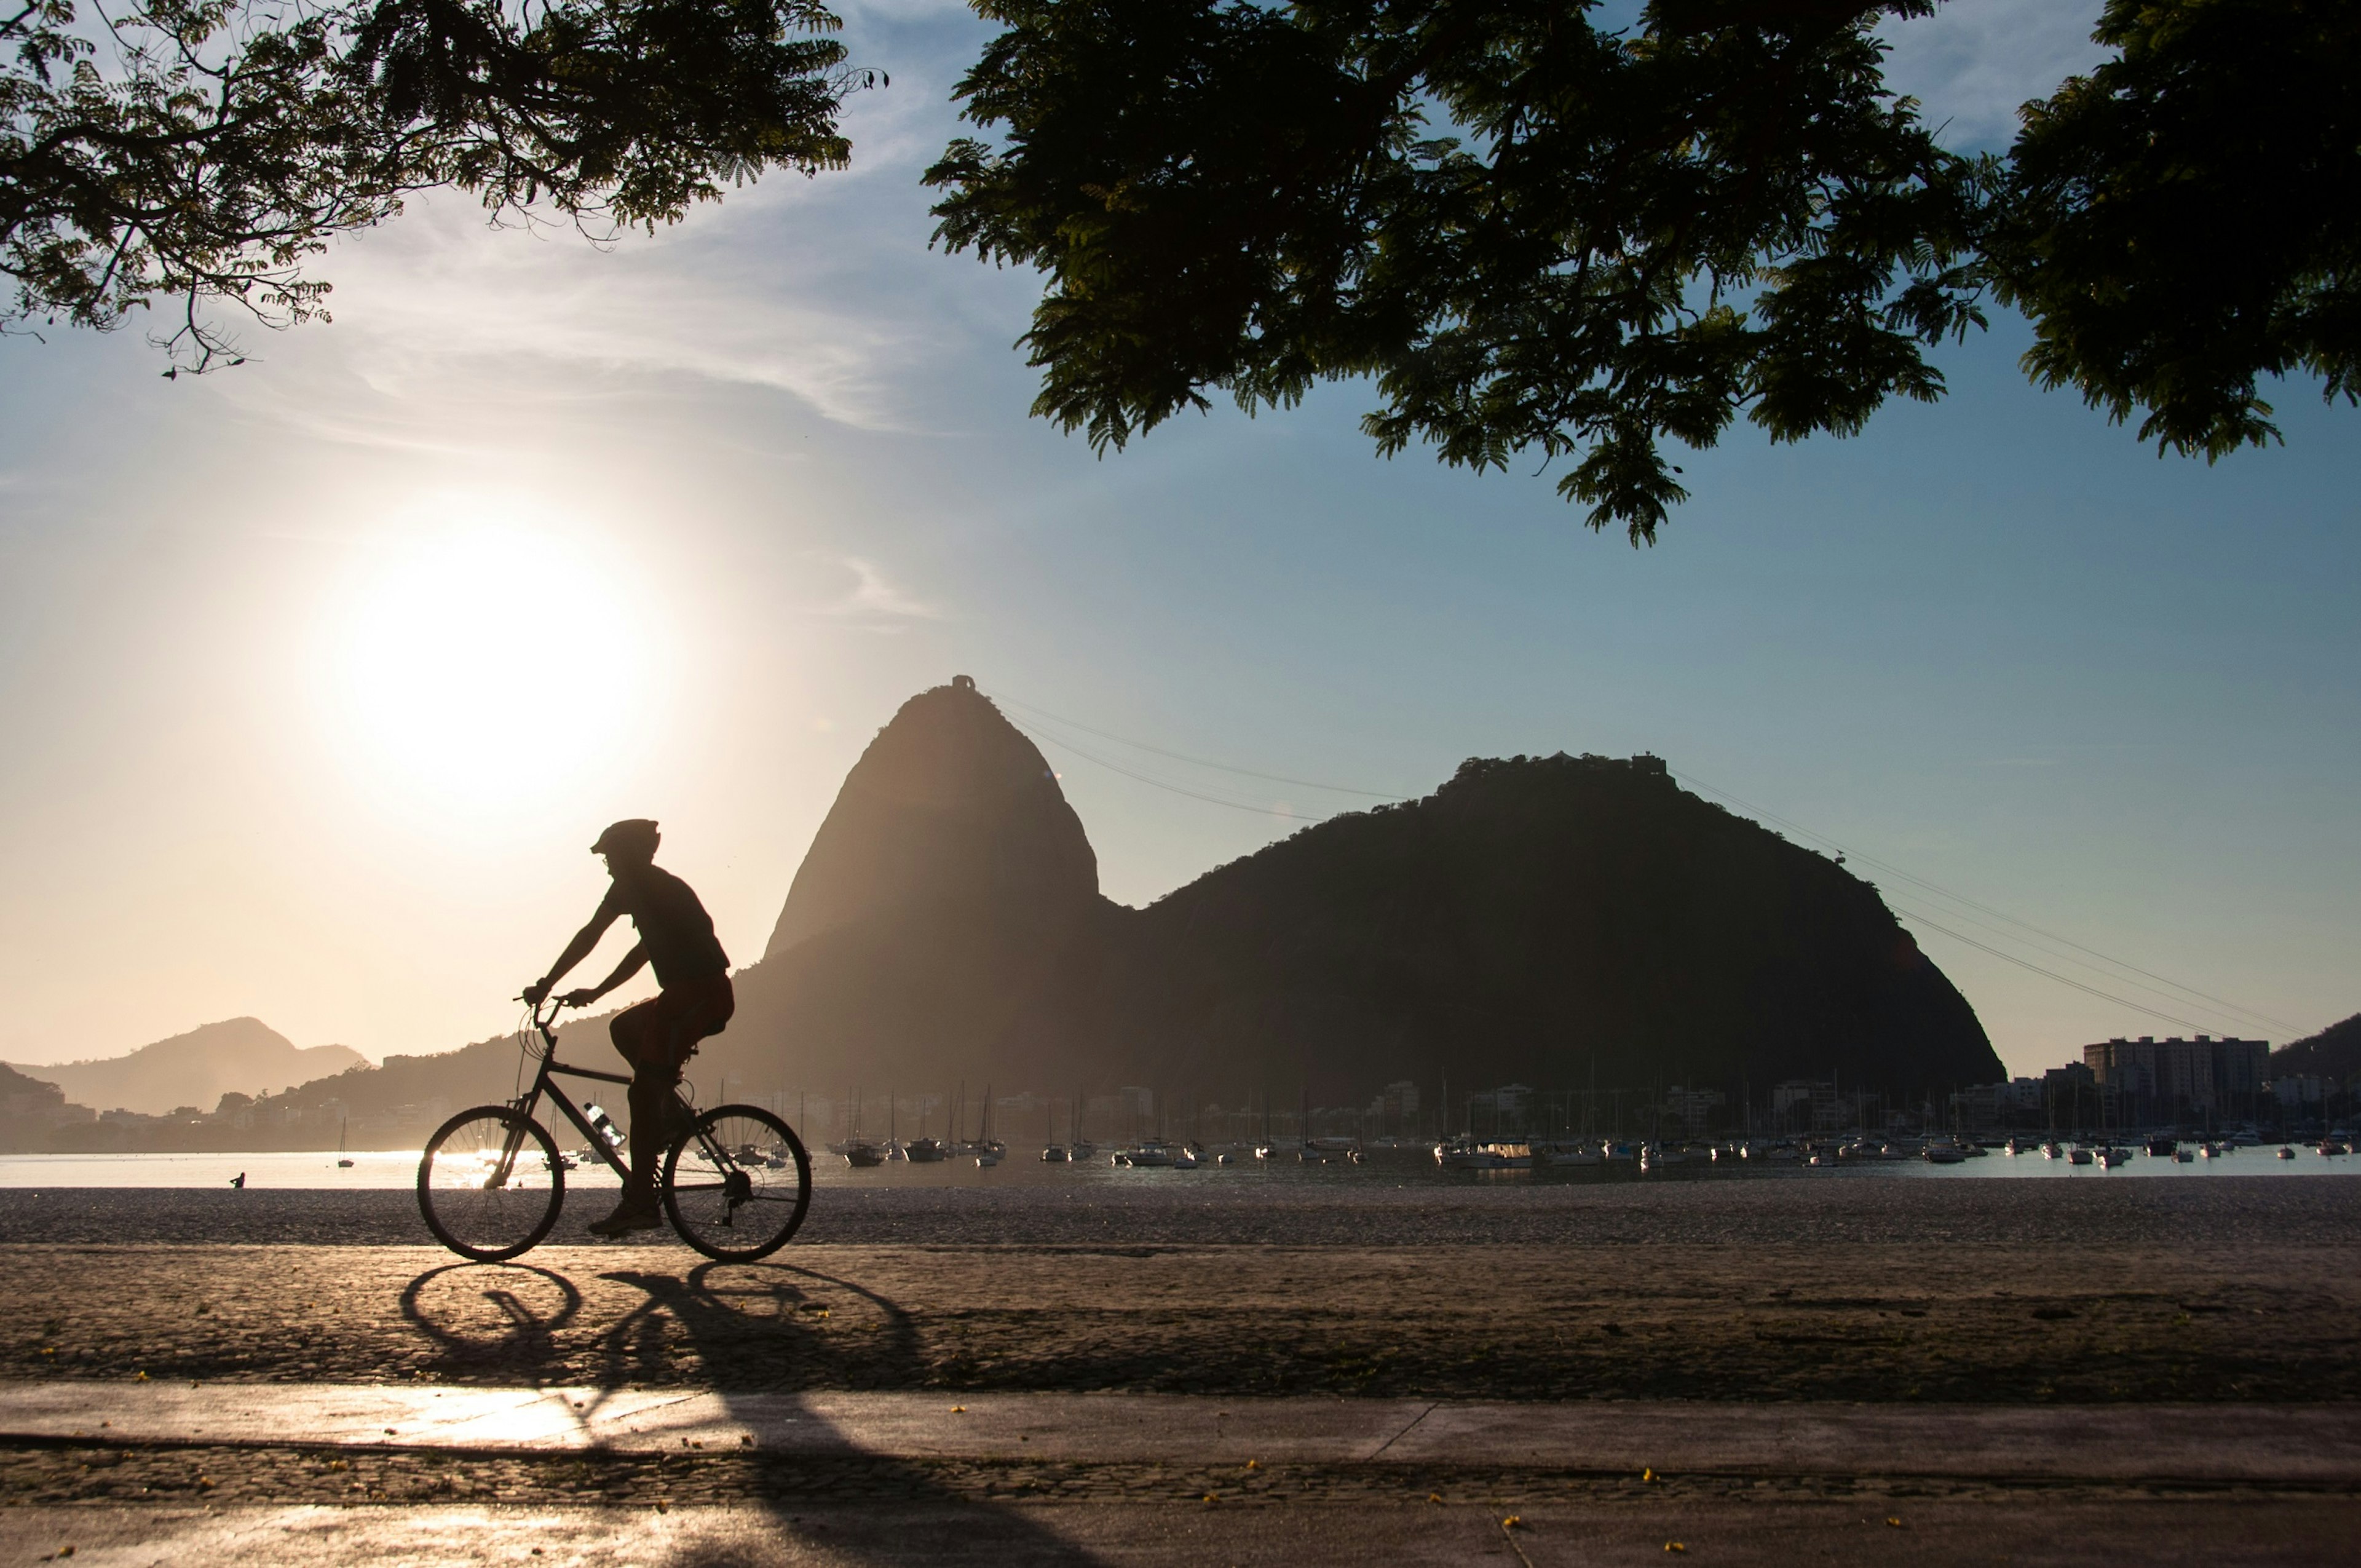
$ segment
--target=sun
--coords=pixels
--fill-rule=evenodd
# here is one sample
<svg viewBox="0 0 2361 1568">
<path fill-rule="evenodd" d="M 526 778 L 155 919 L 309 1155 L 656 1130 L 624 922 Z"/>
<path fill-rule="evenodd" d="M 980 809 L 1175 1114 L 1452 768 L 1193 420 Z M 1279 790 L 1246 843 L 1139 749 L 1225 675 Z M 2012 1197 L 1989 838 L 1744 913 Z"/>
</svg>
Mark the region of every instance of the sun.
<svg viewBox="0 0 2361 1568">
<path fill-rule="evenodd" d="M 332 609 L 325 669 L 333 729 L 348 757 L 375 783 L 434 812 L 500 813 L 553 805 L 614 770 L 652 685 L 647 610 L 625 592 L 617 564 L 562 532 L 534 525 L 516 509 L 480 504 L 438 508 L 439 521 L 374 536 L 358 551 Z"/>
</svg>

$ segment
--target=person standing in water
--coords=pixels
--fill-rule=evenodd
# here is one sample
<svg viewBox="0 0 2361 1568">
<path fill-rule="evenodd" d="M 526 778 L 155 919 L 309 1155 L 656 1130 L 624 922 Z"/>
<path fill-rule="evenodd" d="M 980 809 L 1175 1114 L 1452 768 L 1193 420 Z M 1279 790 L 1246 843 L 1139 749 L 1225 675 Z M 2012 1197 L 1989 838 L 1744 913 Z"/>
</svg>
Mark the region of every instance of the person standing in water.
<svg viewBox="0 0 2361 1568">
<path fill-rule="evenodd" d="M 675 1130 L 669 1110 L 686 1062 L 703 1038 L 721 1033 L 735 1010 L 728 961 L 707 910 L 686 882 L 652 863 L 660 838 L 654 820 L 629 819 L 609 826 L 590 848 L 605 859 L 613 884 L 588 923 L 577 934 L 543 978 L 525 989 L 522 999 L 537 1006 L 566 974 L 588 955 L 618 916 L 630 916 L 639 940 L 599 986 L 567 992 L 561 1000 L 569 1007 L 588 1007 L 651 964 L 661 989 L 658 996 L 617 1014 L 609 1027 L 614 1046 L 634 1071 L 630 1090 L 630 1174 L 618 1209 L 588 1228 L 593 1234 L 613 1237 L 659 1225 L 655 1168 Z"/>
</svg>

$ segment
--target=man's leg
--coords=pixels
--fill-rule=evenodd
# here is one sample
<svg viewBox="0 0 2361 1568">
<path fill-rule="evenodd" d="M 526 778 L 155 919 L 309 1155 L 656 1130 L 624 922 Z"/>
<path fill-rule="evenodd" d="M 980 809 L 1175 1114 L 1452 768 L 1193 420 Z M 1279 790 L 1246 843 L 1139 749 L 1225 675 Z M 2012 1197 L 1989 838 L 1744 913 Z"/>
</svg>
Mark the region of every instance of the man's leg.
<svg viewBox="0 0 2361 1568">
<path fill-rule="evenodd" d="M 618 1014 L 609 1027 L 617 1049 L 634 1069 L 629 1092 L 631 1169 L 622 1201 L 613 1214 L 590 1227 L 598 1234 L 614 1235 L 658 1225 L 656 1186 L 660 1161 L 681 1129 L 675 1124 L 675 1094 L 686 1060 L 701 1039 L 720 1031 L 734 1013 L 734 994 L 726 975 L 663 991 L 658 997 Z"/>
<path fill-rule="evenodd" d="M 666 1070 L 670 1031 L 657 1001 L 652 1000 L 620 1013 L 610 1023 L 610 1036 L 619 1053 L 634 1070 L 627 1099 L 630 1111 L 629 1170 L 620 1202 L 614 1212 L 590 1228 L 595 1232 L 609 1234 L 651 1228 L 659 1223 L 655 1198 L 656 1167 L 669 1140 L 668 1102 L 680 1071 L 676 1061 Z"/>
<path fill-rule="evenodd" d="M 659 1023 L 645 1034 L 641 1055 L 633 1060 L 634 1077 L 627 1095 L 631 1113 L 631 1176 L 626 1199 L 653 1212 L 658 1168 L 664 1154 L 677 1132 L 672 1105 L 681 1073 L 681 1058 L 672 1049 L 671 1031 Z"/>
</svg>

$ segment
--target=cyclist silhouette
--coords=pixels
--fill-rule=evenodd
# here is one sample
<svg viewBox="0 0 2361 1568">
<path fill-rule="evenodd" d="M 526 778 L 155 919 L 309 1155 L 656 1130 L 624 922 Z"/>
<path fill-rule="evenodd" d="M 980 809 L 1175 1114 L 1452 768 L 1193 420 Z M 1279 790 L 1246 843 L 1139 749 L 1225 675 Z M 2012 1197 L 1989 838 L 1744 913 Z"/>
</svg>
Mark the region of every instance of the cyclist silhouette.
<svg viewBox="0 0 2361 1568">
<path fill-rule="evenodd" d="M 589 922 L 575 936 L 544 978 L 525 989 L 522 998 L 537 1006 L 568 971 L 588 956 L 618 916 L 630 916 L 639 939 L 607 979 L 595 988 L 572 990 L 561 999 L 570 1007 L 588 1007 L 652 963 L 661 990 L 657 997 L 620 1012 L 610 1023 L 611 1040 L 634 1072 L 630 1090 L 630 1175 L 615 1212 L 589 1226 L 591 1233 L 610 1237 L 659 1225 L 655 1173 L 672 1132 L 666 1113 L 686 1060 L 703 1038 L 721 1033 L 735 1010 L 727 957 L 716 938 L 710 917 L 686 883 L 652 863 L 660 838 L 655 821 L 631 818 L 609 826 L 590 848 L 606 861 L 613 884 Z"/>
</svg>

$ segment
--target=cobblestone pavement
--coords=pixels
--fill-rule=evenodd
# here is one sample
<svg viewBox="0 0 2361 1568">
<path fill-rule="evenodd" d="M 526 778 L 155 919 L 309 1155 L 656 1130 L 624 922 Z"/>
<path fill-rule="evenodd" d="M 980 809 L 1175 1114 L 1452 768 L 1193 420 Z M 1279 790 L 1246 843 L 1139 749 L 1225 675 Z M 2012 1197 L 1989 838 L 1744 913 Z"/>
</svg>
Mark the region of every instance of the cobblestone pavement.
<svg viewBox="0 0 2361 1568">
<path fill-rule="evenodd" d="M 2212 1486 L 1814 1475 L 1659 1475 L 1635 1468 L 1620 1475 L 1573 1475 L 1527 1467 L 1356 1464 L 1176 1464 L 1055 1463 L 719 1453 L 490 1453 L 290 1446 L 121 1445 L 17 1441 L 0 1442 L 0 1502 L 8 1506 L 85 1504 L 281 1505 L 431 1504 L 708 1506 L 749 1502 L 1133 1502 L 1235 1507 L 1326 1503 L 1483 1507 L 1670 1505 L 1711 1502 L 1853 1502 L 1892 1513 L 1905 1504 L 1933 1500 L 2043 1505 L 2173 1498 L 2223 1502 L 2305 1498 L 2353 1499 L 2348 1484 Z"/>
<path fill-rule="evenodd" d="M 2361 1246 L 2264 1242 L 2177 1245 L 1812 1244 L 1407 1247 L 798 1245 L 765 1266 L 711 1266 L 676 1245 L 543 1248 L 521 1266 L 470 1266 L 428 1247 L 15 1245 L 0 1292 L 0 1376 L 462 1382 L 777 1389 L 1115 1390 L 1556 1400 L 1595 1398 L 2059 1402 L 2346 1400 L 2361 1395 L 2350 1330 L 2361 1299 Z"/>
<path fill-rule="evenodd" d="M 1722 1500 L 1662 1497 L 1629 1503 L 1441 1504 L 1371 1499 L 1274 1507 L 1109 1501 L 1087 1508 L 1056 1503 L 818 1503 L 790 1497 L 740 1504 L 384 1504 L 355 1508 L 254 1505 L 67 1506 L 0 1509 L 0 1561 L 72 1561 L 75 1568 L 158 1563 L 191 1568 L 267 1560 L 279 1568 L 500 1563 L 528 1568 L 756 1568 L 760 1565 L 970 1565 L 1288 1568 L 1323 1563 L 1498 1564 L 1499 1568 L 1624 1568 L 1678 1560 L 1731 1568 L 1915 1564 L 2084 1568 L 2095 1559 L 2158 1568 L 2213 1568 L 2345 1563 L 2357 1508 L 2347 1500 L 2258 1497 L 2196 1501 L 2009 1497 L 2004 1508 L 1982 1499 Z"/>
</svg>

